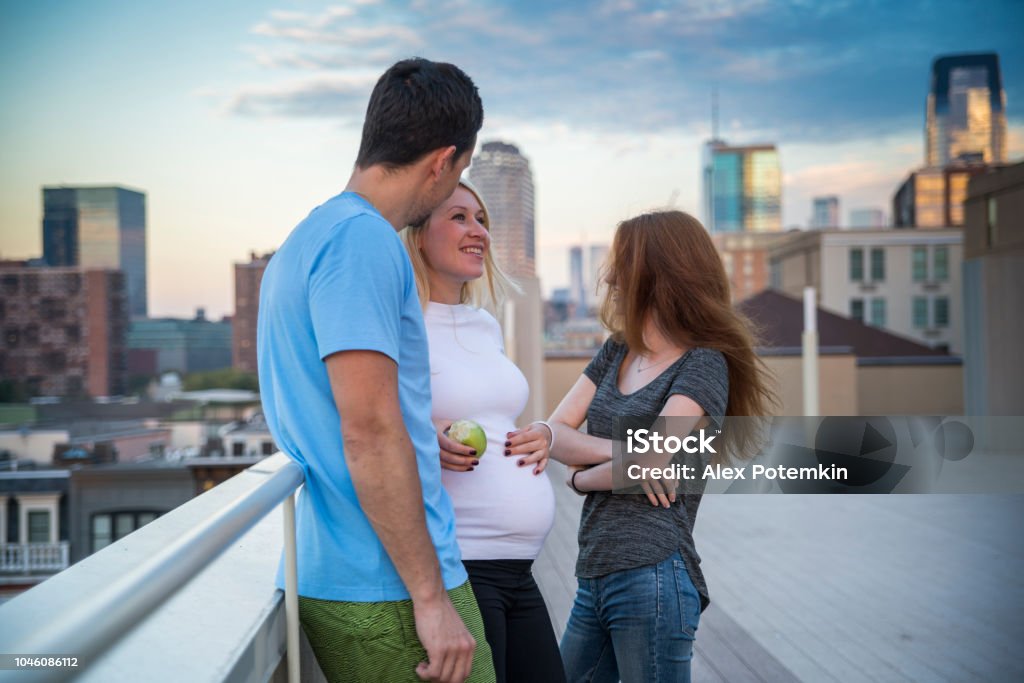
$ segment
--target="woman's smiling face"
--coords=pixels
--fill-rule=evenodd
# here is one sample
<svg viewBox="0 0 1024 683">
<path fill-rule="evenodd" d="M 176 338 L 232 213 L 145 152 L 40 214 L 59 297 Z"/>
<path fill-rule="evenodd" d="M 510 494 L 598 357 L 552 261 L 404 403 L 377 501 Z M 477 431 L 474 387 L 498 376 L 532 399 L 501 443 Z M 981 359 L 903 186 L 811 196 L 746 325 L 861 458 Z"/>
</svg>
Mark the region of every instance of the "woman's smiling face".
<svg viewBox="0 0 1024 683">
<path fill-rule="evenodd" d="M 474 194 L 460 185 L 450 197 L 431 214 L 427 228 L 422 235 L 420 247 L 427 265 L 431 290 L 460 291 L 463 284 L 481 277 L 484 272 L 484 255 L 489 247 L 490 237 L 484 222 L 484 211 Z"/>
</svg>

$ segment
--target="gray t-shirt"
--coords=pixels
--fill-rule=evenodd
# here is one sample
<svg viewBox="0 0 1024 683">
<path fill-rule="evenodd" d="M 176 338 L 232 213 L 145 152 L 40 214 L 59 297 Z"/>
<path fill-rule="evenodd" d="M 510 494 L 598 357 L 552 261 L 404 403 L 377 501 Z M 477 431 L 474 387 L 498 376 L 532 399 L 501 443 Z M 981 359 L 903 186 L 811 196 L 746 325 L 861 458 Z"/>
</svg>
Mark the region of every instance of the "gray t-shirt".
<svg viewBox="0 0 1024 683">
<path fill-rule="evenodd" d="M 668 558 L 678 550 L 700 595 L 702 611 L 709 603 L 707 586 L 700 568 L 700 558 L 694 545 L 692 531 L 702 493 L 679 495 L 671 508 L 654 507 L 644 495 L 592 492 L 587 495 L 583 506 L 578 537 L 580 550 L 575 573 L 582 578 L 596 578 L 615 572 L 656 564 Z M 677 394 L 689 397 L 718 423 L 725 413 L 728 400 L 728 367 L 724 356 L 719 351 L 703 347 L 693 348 L 661 373 L 657 378 L 636 392 L 624 396 L 618 389 L 619 370 L 628 348 L 609 339 L 583 372 L 598 387 L 587 413 L 587 433 L 602 438 L 616 438 L 613 425 L 616 417 L 650 417 L 651 421 L 660 413 L 670 396 Z"/>
</svg>

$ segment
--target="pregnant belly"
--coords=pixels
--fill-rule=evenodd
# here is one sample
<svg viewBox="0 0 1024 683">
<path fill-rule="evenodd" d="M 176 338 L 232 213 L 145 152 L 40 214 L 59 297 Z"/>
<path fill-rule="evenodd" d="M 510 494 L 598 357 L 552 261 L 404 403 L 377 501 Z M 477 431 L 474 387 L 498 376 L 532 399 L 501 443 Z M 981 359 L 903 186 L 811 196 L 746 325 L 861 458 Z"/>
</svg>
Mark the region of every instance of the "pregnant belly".
<svg viewBox="0 0 1024 683">
<path fill-rule="evenodd" d="M 465 559 L 535 559 L 553 523 L 555 507 L 552 487 L 546 472 L 534 476 L 531 467 L 517 468 L 515 457 L 493 462 L 490 467 L 485 467 L 489 454 L 473 472 L 459 473 L 444 471 L 443 482 L 451 497 L 455 512 L 457 537 Z"/>
</svg>

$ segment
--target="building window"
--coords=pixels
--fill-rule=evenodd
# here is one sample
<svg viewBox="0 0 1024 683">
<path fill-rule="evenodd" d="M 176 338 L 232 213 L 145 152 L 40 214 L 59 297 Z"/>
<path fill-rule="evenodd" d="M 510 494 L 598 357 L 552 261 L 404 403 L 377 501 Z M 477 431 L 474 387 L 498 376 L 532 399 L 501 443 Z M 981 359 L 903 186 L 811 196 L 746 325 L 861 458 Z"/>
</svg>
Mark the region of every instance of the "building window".
<svg viewBox="0 0 1024 683">
<path fill-rule="evenodd" d="M 928 325 L 928 301 L 926 297 L 914 297 L 912 306 L 913 324 L 914 328 L 926 328 Z"/>
<path fill-rule="evenodd" d="M 863 249 L 851 249 L 849 253 L 849 275 L 851 281 L 863 281 L 864 277 L 864 256 Z"/>
<path fill-rule="evenodd" d="M 884 249 L 878 248 L 873 248 L 870 253 L 871 257 L 871 277 L 872 281 L 880 282 L 885 280 L 885 253 Z"/>
<path fill-rule="evenodd" d="M 949 301 L 947 297 L 938 297 L 934 299 L 934 325 L 937 327 L 949 327 Z"/>
<path fill-rule="evenodd" d="M 240 456 L 244 455 L 245 450 L 245 446 L 244 442 L 233 442 L 232 445 L 232 456 Z"/>
<path fill-rule="evenodd" d="M 124 511 L 113 513 L 101 513 L 93 515 L 91 529 L 91 541 L 92 553 L 97 551 L 124 537 L 159 517 L 160 513 L 152 511 Z"/>
<path fill-rule="evenodd" d="M 65 370 L 66 366 L 66 358 L 63 352 L 59 351 L 52 351 L 43 354 L 43 365 L 48 372 L 61 372 Z"/>
<path fill-rule="evenodd" d="M 850 304 L 850 317 L 855 320 L 862 322 L 864 321 L 864 303 L 863 299 L 851 299 Z"/>
<path fill-rule="evenodd" d="M 134 514 L 130 512 L 123 512 L 114 514 L 114 533 L 115 539 L 123 538 L 135 530 L 135 521 Z"/>
<path fill-rule="evenodd" d="M 949 261 L 948 247 L 944 246 L 940 246 L 935 248 L 933 256 L 934 260 L 933 270 L 934 272 L 934 280 L 944 282 L 948 280 L 949 275 L 948 271 Z"/>
<path fill-rule="evenodd" d="M 40 314 L 43 320 L 48 321 L 57 320 L 66 316 L 66 310 L 63 301 L 56 298 L 43 298 L 40 303 Z"/>
<path fill-rule="evenodd" d="M 927 267 L 927 247 L 913 247 L 912 258 L 912 278 L 914 282 L 924 282 L 928 280 Z"/>
<path fill-rule="evenodd" d="M 262 454 L 268 456 L 274 454 L 275 450 L 275 445 L 273 441 L 263 441 L 261 445 Z"/>
<path fill-rule="evenodd" d="M 28 530 L 28 543 L 49 543 L 51 540 L 51 522 L 49 510 L 31 510 L 27 512 Z"/>
<path fill-rule="evenodd" d="M 871 301 L 871 324 L 875 326 L 884 327 L 886 324 L 886 300 L 883 298 L 876 298 Z"/>
<path fill-rule="evenodd" d="M 91 533 L 92 541 L 92 552 L 98 551 L 112 542 L 112 520 L 110 514 L 102 514 L 93 516 Z"/>
</svg>

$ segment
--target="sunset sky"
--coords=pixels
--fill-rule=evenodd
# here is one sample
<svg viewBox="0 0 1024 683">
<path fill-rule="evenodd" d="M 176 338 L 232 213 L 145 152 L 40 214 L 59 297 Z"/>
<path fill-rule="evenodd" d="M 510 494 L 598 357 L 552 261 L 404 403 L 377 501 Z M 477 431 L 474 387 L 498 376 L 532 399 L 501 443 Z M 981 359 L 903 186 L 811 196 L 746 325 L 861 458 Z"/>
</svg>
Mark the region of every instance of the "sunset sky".
<svg viewBox="0 0 1024 683">
<path fill-rule="evenodd" d="M 719 89 L 722 137 L 734 144 L 774 142 L 779 148 L 784 180 L 783 215 L 786 226 L 806 226 L 814 194 L 839 194 L 843 221 L 854 207 L 889 208 L 892 194 L 909 171 L 923 162 L 925 99 L 932 59 L 941 54 L 994 51 L 1000 56 L 1009 116 L 1010 159 L 1024 157 L 1024 10 L 1022 2 L 769 2 L 765 0 L 685 0 L 678 2 L 430 2 L 259 0 L 153 2 L 112 0 L 5 2 L 0 12 L 0 258 L 23 258 L 41 254 L 41 186 L 61 184 L 120 184 L 147 192 L 150 315 L 188 316 L 200 305 L 213 317 L 232 312 L 232 263 L 277 246 L 310 209 L 343 188 L 354 160 L 365 103 L 377 75 L 399 58 L 416 55 L 459 64 L 478 84 L 487 114 L 480 141 L 499 139 L 517 144 L 531 162 L 536 186 L 539 273 L 546 291 L 568 284 L 567 245 L 608 240 L 618 220 L 676 197 L 676 205 L 700 216 L 700 145 L 710 134 L 711 89 Z"/>
</svg>

